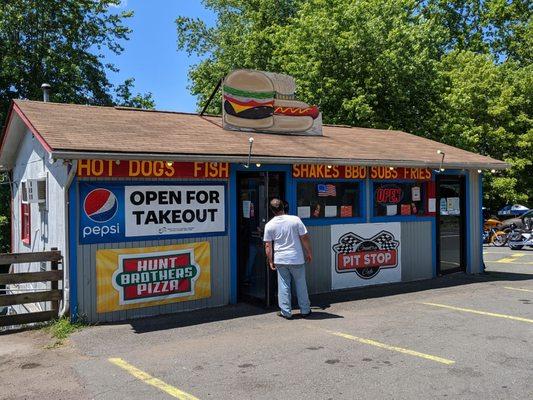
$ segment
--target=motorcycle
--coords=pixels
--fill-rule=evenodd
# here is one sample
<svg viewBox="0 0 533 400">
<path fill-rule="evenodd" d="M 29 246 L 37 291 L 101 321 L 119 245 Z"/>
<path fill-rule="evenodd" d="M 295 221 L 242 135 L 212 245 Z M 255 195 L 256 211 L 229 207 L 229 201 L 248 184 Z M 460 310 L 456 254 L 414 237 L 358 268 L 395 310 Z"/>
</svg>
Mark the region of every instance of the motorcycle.
<svg viewBox="0 0 533 400">
<path fill-rule="evenodd" d="M 526 246 L 533 247 L 533 233 L 530 226 L 525 229 L 518 229 L 514 228 L 511 232 L 508 237 L 508 244 L 511 250 L 519 250 Z"/>
<path fill-rule="evenodd" d="M 507 232 L 500 230 L 495 227 L 483 230 L 483 243 L 487 244 L 491 244 L 498 247 L 501 247 L 505 245 L 507 241 Z"/>
</svg>

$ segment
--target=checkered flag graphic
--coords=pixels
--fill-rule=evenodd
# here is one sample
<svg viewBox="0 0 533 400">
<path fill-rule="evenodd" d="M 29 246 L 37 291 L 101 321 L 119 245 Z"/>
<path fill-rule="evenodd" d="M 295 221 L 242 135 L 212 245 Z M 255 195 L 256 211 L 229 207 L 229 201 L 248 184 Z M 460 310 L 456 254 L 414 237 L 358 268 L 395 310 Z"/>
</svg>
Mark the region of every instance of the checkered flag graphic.
<svg viewBox="0 0 533 400">
<path fill-rule="evenodd" d="M 399 247 L 399 241 L 394 240 L 394 236 L 390 233 L 386 231 L 381 231 L 376 235 L 372 238 L 369 240 L 377 244 L 380 250 L 393 250 Z"/>
<path fill-rule="evenodd" d="M 364 239 L 357 235 L 351 232 L 348 232 L 339 238 L 339 243 L 333 246 L 333 250 L 339 253 L 346 254 L 354 251 L 358 244 L 364 241 Z"/>
</svg>

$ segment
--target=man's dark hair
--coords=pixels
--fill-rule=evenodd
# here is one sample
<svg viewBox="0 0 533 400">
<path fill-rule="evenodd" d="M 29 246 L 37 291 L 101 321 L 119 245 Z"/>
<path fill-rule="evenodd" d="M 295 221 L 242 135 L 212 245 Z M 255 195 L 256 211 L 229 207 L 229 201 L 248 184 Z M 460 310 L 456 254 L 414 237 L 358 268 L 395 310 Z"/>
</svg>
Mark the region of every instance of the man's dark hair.
<svg viewBox="0 0 533 400">
<path fill-rule="evenodd" d="M 270 206 L 273 213 L 277 214 L 281 212 L 284 212 L 285 207 L 284 206 L 284 202 L 277 198 L 273 198 L 270 202 Z"/>
</svg>

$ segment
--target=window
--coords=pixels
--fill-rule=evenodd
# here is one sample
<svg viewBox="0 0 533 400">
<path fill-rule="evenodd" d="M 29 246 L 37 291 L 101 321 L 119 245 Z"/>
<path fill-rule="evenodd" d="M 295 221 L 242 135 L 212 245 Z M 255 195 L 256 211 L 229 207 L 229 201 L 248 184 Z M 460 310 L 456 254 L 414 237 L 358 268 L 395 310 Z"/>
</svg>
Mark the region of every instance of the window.
<svg viewBox="0 0 533 400">
<path fill-rule="evenodd" d="M 359 197 L 359 183 L 355 182 L 302 182 L 297 184 L 297 197 L 298 215 L 301 218 L 348 218 L 360 216 Z"/>
<path fill-rule="evenodd" d="M 374 216 L 400 216 L 421 215 L 425 215 L 425 201 L 426 191 L 425 184 L 420 182 L 408 182 L 404 183 L 374 183 L 373 197 L 374 205 Z"/>
<path fill-rule="evenodd" d="M 21 225 L 21 239 L 24 244 L 30 245 L 31 239 L 31 213 L 30 204 L 28 203 L 21 202 L 21 211 L 20 215 Z"/>
</svg>

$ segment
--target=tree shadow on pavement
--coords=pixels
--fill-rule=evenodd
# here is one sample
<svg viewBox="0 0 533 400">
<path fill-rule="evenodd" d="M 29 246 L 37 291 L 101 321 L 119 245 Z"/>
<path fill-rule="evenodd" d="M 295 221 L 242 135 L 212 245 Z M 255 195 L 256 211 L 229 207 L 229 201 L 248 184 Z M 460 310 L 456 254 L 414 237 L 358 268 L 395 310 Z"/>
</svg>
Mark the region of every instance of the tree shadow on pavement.
<svg viewBox="0 0 533 400">
<path fill-rule="evenodd" d="M 126 324 L 130 324 L 135 333 L 142 333 L 186 327 L 195 325 L 222 321 L 261 315 L 270 315 L 277 312 L 277 308 L 267 308 L 244 303 L 214 308 L 150 317 L 126 321 L 117 323 L 119 325 Z M 317 320 L 340 318 L 344 317 L 326 312 L 313 310 L 313 314 L 307 318 Z M 295 319 L 301 319 L 300 315 L 296 312 L 294 315 Z"/>
<path fill-rule="evenodd" d="M 311 296 L 311 303 L 315 306 L 325 310 L 332 304 L 367 299 L 385 297 L 451 287 L 468 285 L 494 281 L 533 281 L 533 274 L 526 274 L 506 272 L 499 272 L 491 271 L 480 274 L 470 275 L 463 273 L 452 274 L 430 279 L 410 282 L 392 283 L 380 285 L 355 288 Z"/>
<path fill-rule="evenodd" d="M 493 281 L 520 281 L 533 280 L 533 274 L 525 274 L 505 272 L 491 272 L 475 275 L 469 275 L 462 273 L 448 275 L 426 280 L 402 283 L 387 284 L 343 290 L 311 296 L 313 314 L 307 319 L 316 320 L 343 318 L 342 316 L 324 311 L 332 304 L 367 299 L 377 298 L 458 286 L 462 286 Z M 206 309 L 143 318 L 114 323 L 118 325 L 129 324 L 135 333 L 144 333 L 172 329 L 228 320 L 262 315 L 269 316 L 277 311 L 277 307 L 267 308 L 245 303 Z M 295 319 L 301 319 L 297 311 L 294 315 Z"/>
</svg>

